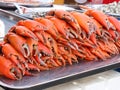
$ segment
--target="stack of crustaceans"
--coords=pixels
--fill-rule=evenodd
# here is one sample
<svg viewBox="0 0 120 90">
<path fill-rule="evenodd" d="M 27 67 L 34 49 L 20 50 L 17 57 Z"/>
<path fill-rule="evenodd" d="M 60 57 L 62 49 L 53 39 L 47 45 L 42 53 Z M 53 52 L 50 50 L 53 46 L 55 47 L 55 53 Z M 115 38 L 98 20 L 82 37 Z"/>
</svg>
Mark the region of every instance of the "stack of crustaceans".
<svg viewBox="0 0 120 90">
<path fill-rule="evenodd" d="M 0 72 L 2 75 L 14 80 L 18 80 L 22 79 L 23 76 L 28 75 L 32 75 L 34 74 L 30 71 L 38 71 L 49 70 L 53 68 L 58 67 L 64 66 L 68 64 L 72 65 L 73 63 L 77 63 L 81 60 L 91 61 L 92 60 L 105 60 L 112 57 L 114 55 L 115 55 L 119 54 L 120 50 L 120 22 L 114 17 L 105 15 L 104 13 L 96 10 L 90 9 L 84 6 L 80 6 L 83 8 L 87 8 L 86 12 L 82 13 L 74 11 L 68 12 L 69 11 L 59 10 L 53 10 L 49 11 L 45 17 L 40 17 L 33 20 L 22 20 L 20 21 L 15 25 L 11 28 L 4 38 L 4 39 L 0 44 Z"/>
</svg>

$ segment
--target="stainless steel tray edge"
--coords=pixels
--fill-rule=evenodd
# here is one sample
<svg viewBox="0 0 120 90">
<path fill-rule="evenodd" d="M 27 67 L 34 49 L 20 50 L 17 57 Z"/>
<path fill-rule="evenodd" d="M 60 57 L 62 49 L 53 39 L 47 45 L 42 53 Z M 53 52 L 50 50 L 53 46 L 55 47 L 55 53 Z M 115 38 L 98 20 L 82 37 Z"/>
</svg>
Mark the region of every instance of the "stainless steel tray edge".
<svg viewBox="0 0 120 90">
<path fill-rule="evenodd" d="M 27 19 L 27 18 L 20 16 L 19 16 L 16 14 L 9 12 L 11 11 L 5 11 L 7 10 L 0 9 L 0 13 L 5 16 L 11 17 L 11 20 L 13 17 L 13 20 L 16 19 L 16 21 L 23 20 Z"/>
</svg>

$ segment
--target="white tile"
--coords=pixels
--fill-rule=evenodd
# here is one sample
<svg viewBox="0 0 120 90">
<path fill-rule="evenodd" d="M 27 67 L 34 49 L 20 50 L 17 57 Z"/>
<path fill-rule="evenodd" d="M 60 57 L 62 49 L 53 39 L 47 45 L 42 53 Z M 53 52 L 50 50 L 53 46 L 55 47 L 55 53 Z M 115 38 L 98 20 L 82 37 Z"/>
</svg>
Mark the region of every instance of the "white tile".
<svg viewBox="0 0 120 90">
<path fill-rule="evenodd" d="M 66 83 L 52 87 L 45 89 L 46 90 L 82 90 L 81 87 L 78 87 L 77 83 L 73 82 L 75 83 L 70 82 L 68 83 Z"/>
<path fill-rule="evenodd" d="M 46 89 L 44 90 L 120 90 L 120 73 L 116 71 L 112 70 L 108 71 L 101 73 L 90 76 L 80 79 L 76 80 L 66 83 L 59 85 Z"/>
<path fill-rule="evenodd" d="M 97 75 L 92 75 L 94 76 L 90 76 L 86 78 L 79 80 L 79 85 L 81 86 L 82 90 L 104 90 L 105 88 L 105 82 L 104 81 L 99 79 L 100 78 L 94 77 Z"/>
<path fill-rule="evenodd" d="M 0 89 L 0 90 L 4 90 L 1 86 Z"/>
</svg>

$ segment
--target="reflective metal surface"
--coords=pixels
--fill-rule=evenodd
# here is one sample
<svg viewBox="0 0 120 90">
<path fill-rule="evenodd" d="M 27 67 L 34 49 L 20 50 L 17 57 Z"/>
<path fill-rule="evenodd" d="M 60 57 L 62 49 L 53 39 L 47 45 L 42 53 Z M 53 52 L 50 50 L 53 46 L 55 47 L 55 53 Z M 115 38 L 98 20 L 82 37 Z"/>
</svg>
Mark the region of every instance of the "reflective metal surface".
<svg viewBox="0 0 120 90">
<path fill-rule="evenodd" d="M 15 25 L 15 24 L 17 21 L 27 19 L 25 18 L 24 18 L 9 12 L 4 10 L 0 9 L 0 18 L 5 24 L 5 33 L 7 33 L 11 26 Z"/>
</svg>

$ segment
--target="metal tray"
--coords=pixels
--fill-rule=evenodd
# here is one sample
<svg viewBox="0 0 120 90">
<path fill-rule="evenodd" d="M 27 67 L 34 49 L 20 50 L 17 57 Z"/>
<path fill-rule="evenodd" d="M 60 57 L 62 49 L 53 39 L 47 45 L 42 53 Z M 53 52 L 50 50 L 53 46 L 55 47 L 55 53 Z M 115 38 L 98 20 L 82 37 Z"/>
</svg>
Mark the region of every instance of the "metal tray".
<svg viewBox="0 0 120 90">
<path fill-rule="evenodd" d="M 36 17 L 43 16 L 47 13 L 45 12 L 47 12 L 54 9 L 63 9 L 69 11 L 73 11 L 76 9 L 74 8 L 73 8 L 69 6 L 69 7 L 66 5 L 56 5 L 54 4 L 53 6 L 49 7 L 36 7 L 32 8 L 34 7 L 27 8 L 29 7 L 18 6 L 21 7 L 26 10 L 25 12 L 21 9 L 22 10 L 22 14 L 21 15 L 18 9 L 16 10 L 15 11 L 16 14 L 24 17 L 32 19 Z"/>
<path fill-rule="evenodd" d="M 26 18 L 18 16 L 17 15 L 4 10 L 0 9 L 0 19 L 4 22 L 5 26 L 5 33 L 7 33 L 11 26 L 15 25 L 15 24 L 17 21 L 26 19 Z"/>
<path fill-rule="evenodd" d="M 63 83 L 80 78 L 81 78 L 94 74 L 102 72 L 108 70 L 118 68 L 120 67 L 120 55 L 116 55 L 118 56 L 114 56 L 110 59 L 103 61 L 102 60 L 96 61 L 80 61 L 80 62 L 76 64 L 76 63 L 71 66 L 72 65 L 68 65 L 64 67 L 56 68 L 53 69 L 49 71 L 43 71 L 39 73 L 38 73 L 34 76 L 27 76 L 23 77 L 23 79 L 18 81 L 10 80 L 6 78 L 2 77 L 0 77 L 0 85 L 3 87 L 9 88 L 8 90 L 18 89 L 20 90 L 27 89 L 31 90 L 32 88 L 36 88 L 36 87 L 40 88 L 38 90 L 50 87 L 51 86 L 52 86 Z M 15 24 L 18 20 L 25 19 L 25 18 L 20 17 L 13 14 L 7 12 L 3 10 L 0 10 L 0 20 L 1 18 L 4 22 L 6 26 L 6 33 L 9 28 Z"/>
</svg>

